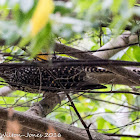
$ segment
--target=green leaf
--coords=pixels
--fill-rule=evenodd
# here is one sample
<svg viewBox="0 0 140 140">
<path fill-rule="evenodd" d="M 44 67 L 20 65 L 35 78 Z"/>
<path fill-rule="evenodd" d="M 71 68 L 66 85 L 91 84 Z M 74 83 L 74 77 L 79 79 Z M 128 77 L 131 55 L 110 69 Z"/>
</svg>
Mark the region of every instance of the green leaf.
<svg viewBox="0 0 140 140">
<path fill-rule="evenodd" d="M 103 115 L 103 117 L 106 121 L 115 126 L 119 126 L 118 125 L 114 118 L 113 119 L 110 115 L 106 114 L 107 115 Z"/>
<path fill-rule="evenodd" d="M 17 25 L 21 27 L 24 25 L 24 26 L 27 25 L 27 27 L 26 27 L 27 29 L 30 22 L 29 21 L 31 18 L 35 8 L 37 4 L 37 0 L 34 0 L 34 2 L 31 8 L 31 5 L 29 8 L 28 6 L 28 11 L 26 8 L 26 13 L 25 10 L 24 11 L 21 7 L 21 3 L 17 3 L 14 7 L 12 11 L 13 12 L 13 16 L 16 21 Z M 24 7 L 26 7 L 25 4 Z"/>
<path fill-rule="evenodd" d="M 62 14 L 60 15 L 65 15 L 73 11 L 71 10 L 73 9 L 68 8 L 64 5 L 56 5 L 54 11 L 54 13 L 60 12 Z"/>
<path fill-rule="evenodd" d="M 140 96 L 137 96 L 135 100 L 136 100 L 135 103 L 137 106 L 138 107 L 140 107 Z"/>
<path fill-rule="evenodd" d="M 134 53 L 134 49 L 136 48 L 132 47 L 129 47 L 129 48 L 124 54 L 121 58 L 121 60 L 130 61 L 135 60 Z"/>
<path fill-rule="evenodd" d="M 133 95 L 129 94 L 125 94 L 125 96 L 127 100 L 128 104 L 133 104 L 134 103 L 134 99 Z"/>
<path fill-rule="evenodd" d="M 105 109 L 105 112 L 109 112 L 112 113 L 114 111 L 107 109 Z"/>
<path fill-rule="evenodd" d="M 105 118 L 99 117 L 97 121 L 96 120 L 97 126 L 98 129 L 103 129 L 106 121 L 103 119 Z"/>
<path fill-rule="evenodd" d="M 51 25 L 50 23 L 46 25 L 33 39 L 31 43 L 31 46 L 30 51 L 33 58 L 37 53 L 40 53 L 43 48 L 47 54 L 48 53 L 51 52 L 49 51 L 53 49 L 52 46 L 54 42 L 53 38 L 54 39 L 51 32 Z"/>
<path fill-rule="evenodd" d="M 66 117 L 63 115 L 59 118 L 64 121 L 66 120 Z"/>
<path fill-rule="evenodd" d="M 112 3 L 111 10 L 115 13 L 117 13 L 119 10 L 121 3 L 122 0 L 113 0 L 113 5 Z"/>
<path fill-rule="evenodd" d="M 133 7 L 134 5 L 135 3 L 136 5 L 136 0 L 128 0 L 129 2 L 129 7 Z"/>
<path fill-rule="evenodd" d="M 125 137 L 121 137 L 121 140 L 138 140 L 138 138 Z"/>
<path fill-rule="evenodd" d="M 139 46 L 135 46 L 133 50 L 133 54 L 137 61 L 140 62 L 140 47 Z"/>
</svg>

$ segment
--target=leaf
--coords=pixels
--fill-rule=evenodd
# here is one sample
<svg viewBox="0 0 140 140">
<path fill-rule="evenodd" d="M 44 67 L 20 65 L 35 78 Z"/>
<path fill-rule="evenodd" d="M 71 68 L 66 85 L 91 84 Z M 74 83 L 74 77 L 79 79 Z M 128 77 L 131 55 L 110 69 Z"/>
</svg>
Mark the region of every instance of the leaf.
<svg viewBox="0 0 140 140">
<path fill-rule="evenodd" d="M 102 116 L 106 121 L 115 126 L 119 126 L 118 125 L 115 119 L 109 115 L 107 114 Z"/>
<path fill-rule="evenodd" d="M 39 1 L 36 8 L 32 18 L 31 21 L 32 30 L 31 31 L 31 35 L 34 36 L 48 23 L 49 17 L 52 12 L 53 12 L 54 6 L 54 5 L 52 0 L 39 0 Z"/>
<path fill-rule="evenodd" d="M 98 117 L 100 118 L 96 121 L 97 125 L 98 130 L 99 129 L 103 129 L 106 121 L 101 117 Z"/>
<path fill-rule="evenodd" d="M 123 57 L 122 55 L 121 60 L 130 61 L 134 60 L 134 53 L 133 52 L 134 48 L 130 47 L 131 48 L 127 48 L 129 49 L 125 52 L 123 49 L 122 54 L 124 51 Z"/>
<path fill-rule="evenodd" d="M 129 6 L 132 7 L 133 7 L 136 2 L 136 0 L 129 0 Z"/>
<path fill-rule="evenodd" d="M 134 99 L 133 95 L 129 94 L 125 94 L 125 96 L 127 100 L 128 104 L 133 104 L 134 100 Z"/>
<path fill-rule="evenodd" d="M 140 107 L 140 96 L 137 96 L 135 100 L 136 100 L 135 103 L 137 106 L 138 107 Z"/>
<path fill-rule="evenodd" d="M 140 54 L 139 56 L 140 52 L 140 47 L 138 46 L 136 46 L 133 50 L 133 54 L 137 61 L 139 62 L 140 60 Z"/>
<path fill-rule="evenodd" d="M 57 12 L 61 13 L 61 15 L 65 15 L 71 13 L 72 11 L 73 10 L 69 8 L 64 5 L 56 5 L 55 8 L 54 13 L 58 13 Z"/>
<path fill-rule="evenodd" d="M 34 39 L 33 37 L 33 41 L 32 39 L 30 50 L 32 58 L 33 57 L 38 53 L 40 53 L 43 48 L 45 51 L 45 53 L 49 53 L 50 49 L 52 49 L 53 41 L 53 37 L 51 33 L 51 24 L 47 24 L 43 29 L 43 30 L 36 35 Z"/>
<path fill-rule="evenodd" d="M 113 111 L 108 109 L 105 109 L 105 112 L 108 112 L 113 113 Z"/>
<path fill-rule="evenodd" d="M 115 13 L 117 13 L 120 7 L 121 1 L 122 0 L 113 0 L 113 5 L 112 3 L 111 10 Z"/>
<path fill-rule="evenodd" d="M 66 120 L 66 117 L 63 115 L 59 118 L 64 121 Z"/>
</svg>

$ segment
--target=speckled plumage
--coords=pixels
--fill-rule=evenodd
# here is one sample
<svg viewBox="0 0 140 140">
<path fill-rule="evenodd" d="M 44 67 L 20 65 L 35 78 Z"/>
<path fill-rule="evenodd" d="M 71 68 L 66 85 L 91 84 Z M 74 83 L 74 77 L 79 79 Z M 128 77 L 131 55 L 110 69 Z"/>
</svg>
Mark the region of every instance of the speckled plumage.
<svg viewBox="0 0 140 140">
<path fill-rule="evenodd" d="M 36 93 L 44 91 L 46 92 L 49 91 L 55 92 L 57 91 L 61 91 L 67 89 L 73 90 L 73 89 L 77 90 L 84 89 L 82 90 L 89 89 L 104 88 L 106 87 L 99 84 L 92 84 L 92 82 L 87 79 L 85 70 L 86 71 L 92 71 L 93 69 L 85 67 L 82 68 L 78 67 L 74 67 L 68 66 L 70 67 L 64 66 L 66 67 L 61 67 L 53 68 L 55 67 L 49 68 L 39 67 L 35 66 L 23 65 L 23 63 L 21 63 L 17 66 L 19 67 L 12 66 L 12 64 L 10 64 L 7 66 L 0 66 L 0 76 L 5 79 L 5 80 L 13 89 L 20 90 L 28 92 Z"/>
<path fill-rule="evenodd" d="M 4 78 L 7 83 L 14 89 L 16 90 L 20 90 L 33 93 L 46 92 L 50 91 L 53 92 L 65 90 L 82 90 L 93 89 L 104 88 L 106 87 L 99 84 L 95 82 L 97 82 L 97 81 L 93 79 L 91 80 L 87 75 L 88 72 L 101 73 L 111 73 L 111 72 L 101 68 L 98 68 L 90 66 L 72 66 L 56 67 L 58 68 L 52 67 L 46 67 L 34 65 L 26 65 L 26 61 L 25 63 L 18 63 L 18 65 L 15 65 L 11 63 L 4 65 L 0 64 L 0 77 Z M 62 61 L 69 60 L 71 60 L 71 58 L 55 57 L 57 58 L 52 58 L 52 61 L 56 60 L 60 61 L 59 60 L 63 63 Z M 132 70 L 135 72 L 139 74 L 140 74 L 140 72 L 136 70 Z M 44 63 L 42 64 L 46 63 L 48 62 L 42 62 Z"/>
<path fill-rule="evenodd" d="M 65 90 L 83 90 L 92 89 L 105 88 L 105 86 L 103 86 L 97 83 L 92 78 L 92 81 L 89 77 L 88 78 L 86 73 L 90 72 L 99 73 L 111 73 L 111 72 L 101 68 L 98 68 L 90 66 L 74 66 L 56 67 L 58 68 L 52 67 L 46 67 L 34 65 L 24 65 L 27 63 L 19 63 L 17 66 L 10 63 L 6 65 L 0 65 L 0 77 L 4 78 L 7 83 L 14 89 L 16 90 L 20 90 L 33 93 L 38 93 L 43 91 L 46 92 L 50 91 L 53 92 Z M 56 58 L 52 58 L 52 62 L 54 60 L 63 61 L 67 60 L 67 61 L 72 59 L 69 58 L 58 57 Z M 133 71 L 135 72 L 139 74 L 140 74 L 140 71 L 134 70 Z"/>
</svg>

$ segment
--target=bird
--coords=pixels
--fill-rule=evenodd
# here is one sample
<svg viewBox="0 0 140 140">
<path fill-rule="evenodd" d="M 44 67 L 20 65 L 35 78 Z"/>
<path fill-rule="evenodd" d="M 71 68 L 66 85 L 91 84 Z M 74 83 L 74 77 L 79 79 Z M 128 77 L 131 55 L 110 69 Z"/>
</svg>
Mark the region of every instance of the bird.
<svg viewBox="0 0 140 140">
<path fill-rule="evenodd" d="M 33 61 L 33 65 L 32 63 L 30 66 L 28 62 L 12 63 L 1 63 L 0 66 L 0 77 L 2 77 L 9 86 L 14 90 L 19 90 L 32 93 L 47 92 L 56 92 L 68 90 L 89 90 L 106 88 L 106 86 L 99 84 L 97 80 L 89 78 L 86 73 L 88 71 L 93 71 L 97 70 L 97 68 L 91 67 L 68 66 L 50 67 L 35 65 L 38 64 L 45 64 L 49 63 L 45 61 L 43 62 Z M 71 58 L 61 57 L 56 57 L 56 56 L 52 58 L 50 63 L 51 63 L 55 60 L 60 61 L 71 60 Z"/>
</svg>

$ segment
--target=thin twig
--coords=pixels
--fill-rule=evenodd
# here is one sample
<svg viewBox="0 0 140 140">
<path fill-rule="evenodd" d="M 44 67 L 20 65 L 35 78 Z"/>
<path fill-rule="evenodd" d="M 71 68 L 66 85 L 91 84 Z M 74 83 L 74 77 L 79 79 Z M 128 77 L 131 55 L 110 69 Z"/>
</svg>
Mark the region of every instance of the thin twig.
<svg viewBox="0 0 140 140">
<path fill-rule="evenodd" d="M 87 133 L 90 140 L 93 140 L 89 130 L 89 127 L 86 125 L 81 116 L 77 110 L 71 98 L 68 93 L 66 93 L 67 97 L 69 100 L 72 106 L 78 117 L 85 129 Z"/>
<path fill-rule="evenodd" d="M 129 137 L 134 138 L 140 138 L 140 136 L 139 135 L 135 135 L 125 134 L 120 134 L 108 133 L 101 133 L 108 136 L 110 136 L 123 137 L 127 137 L 131 138 Z"/>
</svg>

